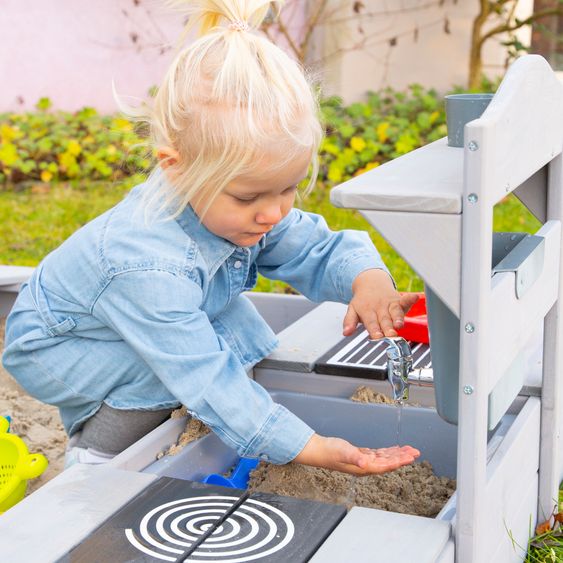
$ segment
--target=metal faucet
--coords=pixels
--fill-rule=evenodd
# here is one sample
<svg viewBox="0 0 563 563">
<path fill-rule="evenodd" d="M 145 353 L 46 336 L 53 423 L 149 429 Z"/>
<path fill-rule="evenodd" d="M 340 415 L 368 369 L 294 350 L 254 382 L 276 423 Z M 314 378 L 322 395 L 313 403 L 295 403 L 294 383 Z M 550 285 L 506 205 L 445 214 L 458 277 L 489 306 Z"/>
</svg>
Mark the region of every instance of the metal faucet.
<svg viewBox="0 0 563 563">
<path fill-rule="evenodd" d="M 405 339 L 401 337 L 384 337 L 382 340 L 388 344 L 386 351 L 387 357 L 387 367 L 388 379 L 392 386 L 393 390 L 393 397 L 395 401 L 401 403 L 408 400 L 408 375 L 412 369 L 412 353 L 410 347 Z"/>
<path fill-rule="evenodd" d="M 385 337 L 381 339 L 389 345 L 386 351 L 388 360 L 387 367 L 388 379 L 392 386 L 393 390 L 393 398 L 395 402 L 402 403 L 408 400 L 409 392 L 409 385 L 413 384 L 421 386 L 433 386 L 433 374 L 431 369 L 422 368 L 413 370 L 413 364 L 412 353 L 409 345 L 405 339 L 401 337 Z"/>
</svg>

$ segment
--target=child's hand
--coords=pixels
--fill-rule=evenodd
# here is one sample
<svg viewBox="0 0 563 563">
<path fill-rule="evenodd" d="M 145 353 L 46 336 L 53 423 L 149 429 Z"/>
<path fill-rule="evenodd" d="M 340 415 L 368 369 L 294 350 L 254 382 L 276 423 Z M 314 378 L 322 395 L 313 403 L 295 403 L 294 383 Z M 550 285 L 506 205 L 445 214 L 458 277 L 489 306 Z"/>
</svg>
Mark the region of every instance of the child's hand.
<svg viewBox="0 0 563 563">
<path fill-rule="evenodd" d="M 377 449 L 359 448 L 340 438 L 325 437 L 314 434 L 304 448 L 293 461 L 298 463 L 331 469 L 359 476 L 384 473 L 412 463 L 421 454 L 418 450 L 409 446 L 398 446 Z"/>
<path fill-rule="evenodd" d="M 372 339 L 397 336 L 397 330 L 402 328 L 404 324 L 404 315 L 418 299 L 417 294 L 406 294 L 402 295 L 395 290 L 391 278 L 383 269 L 370 269 L 359 274 L 352 283 L 353 297 L 349 304 L 343 323 L 343 336 L 350 336 L 361 321 Z"/>
</svg>

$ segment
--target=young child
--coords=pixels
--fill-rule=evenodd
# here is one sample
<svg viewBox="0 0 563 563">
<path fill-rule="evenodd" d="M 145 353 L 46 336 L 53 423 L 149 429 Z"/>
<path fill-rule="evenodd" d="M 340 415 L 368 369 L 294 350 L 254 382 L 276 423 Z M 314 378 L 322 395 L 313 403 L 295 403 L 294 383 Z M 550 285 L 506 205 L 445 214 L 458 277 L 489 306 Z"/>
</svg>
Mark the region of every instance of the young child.
<svg viewBox="0 0 563 563">
<path fill-rule="evenodd" d="M 341 439 L 321 436 L 285 408 L 273 402 L 268 393 L 247 375 L 247 371 L 276 347 L 276 337 L 243 293 L 255 285 L 257 273 L 286 281 L 314 301 L 328 300 L 350 303 L 344 319 L 344 335 L 350 335 L 361 321 L 372 337 L 395 336 L 416 296 L 398 294 L 381 258 L 364 232 L 330 232 L 322 217 L 293 209 L 297 186 L 313 165 L 309 187 L 314 184 L 318 167 L 317 152 L 322 135 L 315 95 L 298 65 L 256 31 L 271 4 L 265 0 L 196 0 L 184 3 L 192 25 L 199 25 L 201 37 L 176 56 L 159 90 L 149 117 L 160 166 L 120 203 L 76 232 L 43 260 L 28 283 L 23 286 L 7 322 L 3 365 L 32 396 L 58 407 L 70 439 L 66 464 L 106 462 L 166 419 L 182 403 L 242 456 L 256 457 L 280 464 L 293 461 L 362 475 L 387 471 L 412 462 L 420 453 L 408 446 L 371 450 L 357 447 Z"/>
</svg>

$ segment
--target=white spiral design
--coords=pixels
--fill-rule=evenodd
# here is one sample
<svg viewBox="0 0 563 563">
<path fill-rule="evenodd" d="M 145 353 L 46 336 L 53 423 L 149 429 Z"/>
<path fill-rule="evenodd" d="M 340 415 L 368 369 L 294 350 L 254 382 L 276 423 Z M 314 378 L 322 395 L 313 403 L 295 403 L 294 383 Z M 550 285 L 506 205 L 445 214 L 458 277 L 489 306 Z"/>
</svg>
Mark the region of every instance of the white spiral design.
<svg viewBox="0 0 563 563">
<path fill-rule="evenodd" d="M 180 499 L 163 504 L 151 510 L 143 517 L 136 530 L 130 528 L 125 530 L 125 534 L 130 543 L 139 550 L 155 558 L 165 561 L 176 561 L 182 555 L 227 513 L 239 499 L 234 496 L 200 496 Z M 285 547 L 293 538 L 295 531 L 294 523 L 284 512 L 266 503 L 251 499 L 247 499 L 190 556 L 190 561 L 200 561 L 228 563 L 246 562 L 267 557 Z"/>
</svg>

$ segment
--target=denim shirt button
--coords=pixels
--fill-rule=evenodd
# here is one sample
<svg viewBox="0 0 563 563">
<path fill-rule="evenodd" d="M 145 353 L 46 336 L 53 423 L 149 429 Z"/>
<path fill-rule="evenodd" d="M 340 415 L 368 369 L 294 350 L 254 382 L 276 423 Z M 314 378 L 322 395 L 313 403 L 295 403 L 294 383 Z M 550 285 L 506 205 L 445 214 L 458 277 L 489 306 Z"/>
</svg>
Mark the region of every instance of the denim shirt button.
<svg viewBox="0 0 563 563">
<path fill-rule="evenodd" d="M 239 260 L 235 261 L 233 265 L 234 265 L 234 268 L 239 269 L 241 268 L 242 264 L 243 263 Z"/>
</svg>

